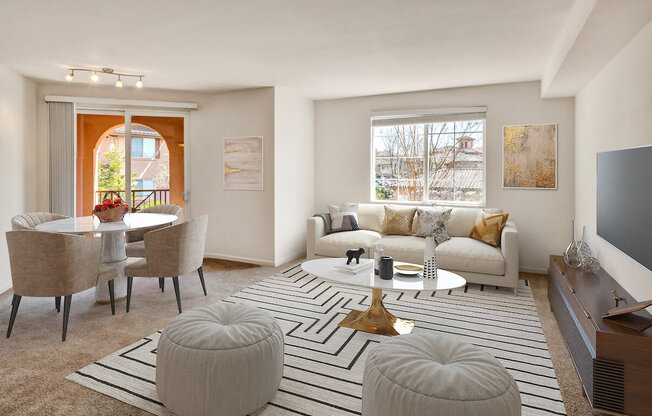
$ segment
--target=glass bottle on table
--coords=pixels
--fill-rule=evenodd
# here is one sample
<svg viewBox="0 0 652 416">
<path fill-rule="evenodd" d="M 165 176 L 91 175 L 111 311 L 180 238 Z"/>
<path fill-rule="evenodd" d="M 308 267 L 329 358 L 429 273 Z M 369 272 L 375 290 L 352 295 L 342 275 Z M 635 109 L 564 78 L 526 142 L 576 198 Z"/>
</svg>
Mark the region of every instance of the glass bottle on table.
<svg viewBox="0 0 652 416">
<path fill-rule="evenodd" d="M 376 243 L 374 254 L 374 273 L 375 275 L 379 275 L 379 270 L 380 258 L 384 256 L 384 252 L 383 245 L 380 241 Z"/>
</svg>

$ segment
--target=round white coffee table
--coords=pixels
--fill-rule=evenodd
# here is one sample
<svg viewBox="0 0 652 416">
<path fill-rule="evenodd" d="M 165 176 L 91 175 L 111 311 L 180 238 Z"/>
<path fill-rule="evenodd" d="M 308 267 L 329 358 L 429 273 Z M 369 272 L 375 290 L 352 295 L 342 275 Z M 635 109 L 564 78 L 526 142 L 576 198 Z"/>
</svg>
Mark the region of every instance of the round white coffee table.
<svg viewBox="0 0 652 416">
<path fill-rule="evenodd" d="M 125 240 L 125 231 L 134 230 L 173 223 L 179 218 L 175 215 L 151 213 L 138 213 L 134 214 L 126 214 L 122 222 L 102 223 L 95 216 L 75 217 L 52 221 L 37 225 L 36 230 L 40 231 L 71 234 L 101 234 L 101 256 L 100 273 L 115 273 L 114 283 L 115 299 L 120 300 L 126 297 L 127 287 L 127 280 L 123 273 L 126 261 Z M 103 303 L 109 301 L 108 285 L 97 285 L 95 291 L 96 301 Z"/>
<path fill-rule="evenodd" d="M 339 258 L 327 258 L 305 261 L 301 266 L 304 271 L 327 280 L 358 286 L 372 288 L 372 298 L 370 307 L 365 311 L 353 310 L 337 325 L 362 331 L 386 335 L 397 335 L 410 333 L 414 326 L 415 321 L 396 317 L 385 309 L 382 299 L 382 290 L 409 291 L 429 291 L 448 290 L 464 286 L 467 282 L 463 277 L 449 271 L 437 269 L 437 279 L 425 279 L 420 276 L 407 276 L 395 273 L 393 279 L 384 280 L 375 275 L 372 266 L 356 274 L 334 270 L 333 266 L 346 260 Z M 374 261 L 370 259 L 361 259 L 359 263 Z M 411 264 L 402 262 L 394 262 L 394 265 Z"/>
</svg>

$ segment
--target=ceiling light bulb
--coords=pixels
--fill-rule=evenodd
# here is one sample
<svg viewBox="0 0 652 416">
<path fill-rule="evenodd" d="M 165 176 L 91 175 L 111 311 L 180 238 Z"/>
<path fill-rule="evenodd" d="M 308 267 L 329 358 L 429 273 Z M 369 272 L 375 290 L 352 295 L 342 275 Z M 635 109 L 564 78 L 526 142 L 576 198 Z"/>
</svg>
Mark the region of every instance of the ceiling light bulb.
<svg viewBox="0 0 652 416">
<path fill-rule="evenodd" d="M 140 79 L 136 82 L 136 87 L 138 88 L 142 88 L 143 86 L 142 78 L 138 78 Z"/>
<path fill-rule="evenodd" d="M 74 76 L 74 71 L 72 71 L 66 75 L 65 78 L 68 81 L 72 81 Z"/>
<path fill-rule="evenodd" d="M 116 87 L 121 88 L 123 87 L 123 83 L 120 77 L 118 77 L 118 78 L 115 85 Z"/>
<path fill-rule="evenodd" d="M 95 82 L 97 82 L 99 79 L 99 75 L 98 77 L 97 72 L 93 72 L 91 76 L 91 80 Z"/>
</svg>

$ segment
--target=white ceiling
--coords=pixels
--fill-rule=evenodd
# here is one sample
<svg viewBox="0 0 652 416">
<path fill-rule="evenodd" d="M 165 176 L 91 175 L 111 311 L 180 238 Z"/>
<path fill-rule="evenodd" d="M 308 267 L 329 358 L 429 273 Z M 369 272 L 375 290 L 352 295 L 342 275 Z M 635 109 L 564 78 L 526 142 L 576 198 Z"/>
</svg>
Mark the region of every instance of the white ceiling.
<svg viewBox="0 0 652 416">
<path fill-rule="evenodd" d="M 275 0 L 183 1 L 175 0 L 123 1 L 14 1 L 0 0 L 0 62 L 27 77 L 62 82 L 68 66 L 111 67 L 117 71 L 145 73 L 145 86 L 172 89 L 214 91 L 249 87 L 276 86 L 292 88 L 309 97 L 317 99 L 531 80 L 540 80 L 574 0 Z M 79 74 L 74 82 L 88 82 L 88 75 Z M 125 80 L 125 86 L 134 82 Z"/>
</svg>

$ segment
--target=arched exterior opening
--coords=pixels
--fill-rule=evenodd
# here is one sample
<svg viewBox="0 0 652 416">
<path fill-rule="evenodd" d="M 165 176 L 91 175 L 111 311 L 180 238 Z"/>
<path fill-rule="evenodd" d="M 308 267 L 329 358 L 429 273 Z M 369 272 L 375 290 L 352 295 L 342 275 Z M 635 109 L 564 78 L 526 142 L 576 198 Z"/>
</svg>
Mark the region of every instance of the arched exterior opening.
<svg viewBox="0 0 652 416">
<path fill-rule="evenodd" d="M 131 163 L 132 210 L 136 211 L 154 204 L 169 203 L 183 205 L 183 118 L 175 117 L 148 117 L 136 116 L 132 117 L 132 147 L 130 155 L 125 155 L 125 141 L 124 120 L 123 116 L 80 114 L 78 118 L 77 149 L 77 216 L 90 215 L 94 205 L 100 201 L 107 191 L 112 198 L 119 197 L 125 199 L 125 163 Z"/>
</svg>

